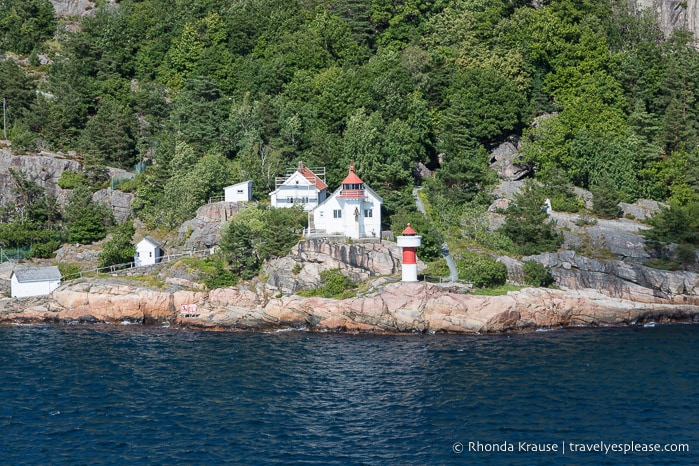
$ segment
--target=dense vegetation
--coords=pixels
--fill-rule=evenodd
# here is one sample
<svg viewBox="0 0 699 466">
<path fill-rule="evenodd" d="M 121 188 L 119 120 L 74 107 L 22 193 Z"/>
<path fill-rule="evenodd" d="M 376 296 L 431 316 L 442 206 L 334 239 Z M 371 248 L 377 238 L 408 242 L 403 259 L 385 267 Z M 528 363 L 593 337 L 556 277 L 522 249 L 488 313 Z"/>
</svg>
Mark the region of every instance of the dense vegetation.
<svg viewBox="0 0 699 466">
<path fill-rule="evenodd" d="M 561 243 L 523 197 L 502 233 L 482 229 L 494 175 L 487 167 L 489 150 L 512 135 L 521 136 L 522 150 L 558 210 L 576 211 L 579 207 L 571 194 L 573 185 L 596 191 L 598 215 L 614 217 L 616 202 L 647 198 L 669 202 L 674 213 L 657 218 L 653 226 L 658 244 L 676 240 L 691 248 L 697 245 L 696 230 L 675 239 L 665 234 L 680 217 L 696 214 L 699 195 L 699 54 L 683 30 L 664 38 L 650 13 L 634 14 L 626 0 L 556 0 L 537 8 L 522 0 L 267 0 L 225 1 L 203 0 L 122 0 L 113 8 L 100 1 L 94 15 L 83 17 L 76 31 L 52 17 L 49 0 L 6 0 L 0 3 L 0 47 L 30 62 L 19 67 L 14 60 L 0 61 L 0 89 L 8 104 L 8 134 L 15 150 L 46 148 L 77 151 L 87 167 L 148 165 L 128 187 L 136 193 L 135 212 L 149 226 L 174 227 L 194 214 L 195 209 L 231 182 L 253 178 L 255 194 L 265 200 L 277 176 L 300 159 L 310 166 L 326 166 L 329 186 L 336 187 L 353 161 L 361 177 L 384 198 L 386 226 L 411 217 L 413 168 L 420 161 L 438 172 L 424 185 L 433 224 L 426 224 L 430 257 L 435 257 L 442 238 L 471 241 L 486 249 L 526 254 L 556 247 Z M 81 241 L 104 236 L 110 220 L 102 218 L 93 230 L 66 210 L 70 238 Z M 257 269 L 265 253 L 251 243 L 255 259 L 230 257 L 241 268 Z M 35 226 L 48 221 L 46 212 L 4 214 Z M 259 220 L 252 218 L 230 229 L 227 241 L 234 243 Z M 73 201 L 97 220 L 102 214 L 76 197 Z M 80 184 L 76 176 L 64 182 Z M 0 236 L 7 238 L 4 224 Z"/>
</svg>

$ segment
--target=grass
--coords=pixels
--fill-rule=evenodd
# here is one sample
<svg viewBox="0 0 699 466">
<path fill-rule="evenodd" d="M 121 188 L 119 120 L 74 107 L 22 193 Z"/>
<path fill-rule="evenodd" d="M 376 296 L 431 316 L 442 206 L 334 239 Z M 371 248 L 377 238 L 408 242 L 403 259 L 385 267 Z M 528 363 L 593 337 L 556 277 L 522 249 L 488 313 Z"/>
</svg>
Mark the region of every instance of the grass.
<svg viewBox="0 0 699 466">
<path fill-rule="evenodd" d="M 501 286 L 489 288 L 474 289 L 469 293 L 473 295 L 484 296 L 499 296 L 506 295 L 510 291 L 518 291 L 526 287 L 505 284 Z"/>
</svg>

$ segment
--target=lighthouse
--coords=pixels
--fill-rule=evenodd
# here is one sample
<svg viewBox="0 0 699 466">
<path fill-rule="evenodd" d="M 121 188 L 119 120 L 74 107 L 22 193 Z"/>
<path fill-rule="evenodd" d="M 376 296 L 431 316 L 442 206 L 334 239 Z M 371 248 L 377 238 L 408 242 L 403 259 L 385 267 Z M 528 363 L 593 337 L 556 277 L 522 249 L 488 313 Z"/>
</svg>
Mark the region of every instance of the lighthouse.
<svg viewBox="0 0 699 466">
<path fill-rule="evenodd" d="M 421 236 L 418 236 L 409 223 L 408 223 L 407 227 L 397 239 L 398 246 L 402 248 L 402 282 L 413 282 L 417 281 L 417 263 L 416 250 L 421 244 Z"/>
</svg>

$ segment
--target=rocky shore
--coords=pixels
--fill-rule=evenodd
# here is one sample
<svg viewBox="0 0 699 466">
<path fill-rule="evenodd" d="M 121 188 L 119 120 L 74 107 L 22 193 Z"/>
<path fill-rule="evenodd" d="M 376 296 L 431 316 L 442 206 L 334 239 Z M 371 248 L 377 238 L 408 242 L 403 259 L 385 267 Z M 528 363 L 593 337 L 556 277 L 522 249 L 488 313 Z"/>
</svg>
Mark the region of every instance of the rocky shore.
<svg viewBox="0 0 699 466">
<path fill-rule="evenodd" d="M 217 289 L 209 292 L 179 291 L 169 292 L 140 287 L 113 279 L 72 282 L 59 288 L 50 296 L 41 298 L 7 299 L 0 301 L 0 324 L 138 323 L 213 330 L 251 330 L 304 329 L 312 331 L 397 333 L 416 332 L 483 333 L 532 330 L 543 328 L 592 327 L 635 325 L 650 322 L 699 322 L 699 295 L 690 295 L 645 297 L 639 301 L 614 297 L 592 289 L 564 290 L 528 288 L 502 296 L 478 296 L 460 293 L 456 290 L 428 283 L 391 283 L 370 295 L 342 300 L 296 296 L 272 297 L 263 292 L 237 287 Z M 179 309 L 182 304 L 197 304 L 198 317 L 185 317 L 180 315 Z"/>
</svg>

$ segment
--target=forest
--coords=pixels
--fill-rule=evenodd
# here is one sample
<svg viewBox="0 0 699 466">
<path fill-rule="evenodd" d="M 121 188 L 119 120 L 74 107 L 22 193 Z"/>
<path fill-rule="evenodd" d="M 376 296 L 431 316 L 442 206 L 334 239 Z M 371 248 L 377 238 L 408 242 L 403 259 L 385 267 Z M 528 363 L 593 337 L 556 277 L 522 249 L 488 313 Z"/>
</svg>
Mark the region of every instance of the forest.
<svg viewBox="0 0 699 466">
<path fill-rule="evenodd" d="M 62 240 L 88 241 L 103 238 L 114 221 L 88 198 L 104 181 L 104 166 L 138 169 L 138 177 L 117 187 L 135 193 L 134 214 L 150 228 L 175 228 L 229 184 L 252 178 L 256 198 L 266 200 L 276 177 L 298 162 L 327 168 L 329 187 L 337 187 L 352 162 L 363 180 L 383 197 L 386 228 L 401 229 L 407 219 L 419 225 L 426 237 L 427 259 L 437 257 L 443 239 L 483 250 L 525 255 L 560 247 L 560 240 L 538 213 L 542 200 L 549 196 L 555 210 L 574 212 L 584 209 L 572 194 L 575 186 L 595 193 L 594 215 L 609 219 L 619 215 L 615 204 L 647 197 L 670 206 L 652 219 L 648 243 L 659 252 L 669 244 L 680 244 L 669 262 L 678 265 L 695 262 L 693 254 L 699 243 L 699 53 L 689 32 L 678 30 L 665 38 L 651 11 L 635 11 L 626 0 L 562 0 L 538 2 L 515 0 L 120 0 L 115 6 L 99 0 L 93 14 L 79 18 L 55 18 L 49 0 L 1 0 L 0 5 L 0 88 L 7 105 L 7 136 L 15 153 L 41 150 L 74 151 L 86 170 L 62 181 L 76 190 L 64 210 L 19 173 L 14 173 L 19 200 L 1 210 L 0 241 L 15 245 L 41 243 L 44 249 L 57 248 Z M 518 141 L 524 162 L 534 167 L 533 181 L 508 211 L 504 228 L 488 232 L 484 219 L 497 178 L 488 167 L 489 153 L 503 141 Z M 422 184 L 432 221 L 417 216 L 411 191 L 416 184 Z M 435 172 L 429 179 L 418 179 L 414 169 L 419 162 Z M 46 223 L 66 226 L 46 231 Z"/>
</svg>

